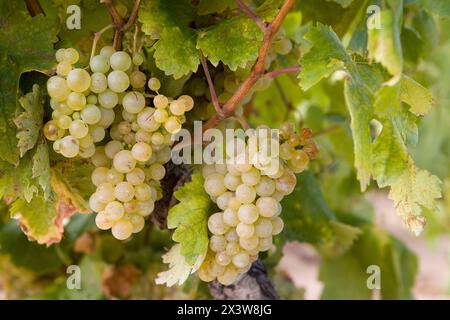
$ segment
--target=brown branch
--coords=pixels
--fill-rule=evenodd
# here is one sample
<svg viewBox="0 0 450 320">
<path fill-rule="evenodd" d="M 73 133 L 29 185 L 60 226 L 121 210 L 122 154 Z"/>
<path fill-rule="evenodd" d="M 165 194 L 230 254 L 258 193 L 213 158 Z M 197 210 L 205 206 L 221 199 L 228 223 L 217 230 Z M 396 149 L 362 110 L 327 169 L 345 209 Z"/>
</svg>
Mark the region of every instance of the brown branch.
<svg viewBox="0 0 450 320">
<path fill-rule="evenodd" d="M 40 4 L 39 0 L 25 0 L 26 6 L 28 11 L 32 17 L 33 17 L 40 14 L 46 15 L 45 14 Z"/>
<path fill-rule="evenodd" d="M 113 23 L 113 28 L 115 29 L 113 45 L 116 50 L 118 50 L 121 48 L 123 37 L 124 32 L 132 26 L 136 21 L 138 15 L 138 11 L 140 6 L 141 0 L 136 0 L 133 7 L 132 11 L 127 21 L 124 20 L 119 14 L 113 4 L 111 0 L 101 0 L 106 6 L 111 16 Z"/>
<path fill-rule="evenodd" d="M 126 23 L 123 27 L 123 31 L 125 31 L 131 27 L 135 22 L 137 18 L 141 0 L 136 0 L 131 13 Z"/>
<path fill-rule="evenodd" d="M 257 60 L 252 69 L 251 73 L 244 81 L 229 100 L 222 106 L 223 115 L 217 114 L 208 121 L 203 127 L 204 131 L 217 125 L 220 121 L 233 115 L 236 108 L 242 100 L 249 92 L 257 81 L 265 72 L 265 62 L 271 42 L 281 26 L 282 23 L 287 14 L 295 2 L 295 0 L 286 0 L 274 20 L 269 24 L 265 30 L 263 40 L 259 51 Z"/>
<path fill-rule="evenodd" d="M 301 71 L 301 66 L 293 66 L 295 67 L 290 67 L 277 70 L 266 73 L 265 76 L 273 78 L 281 74 L 295 72 L 297 72 Z"/>
<path fill-rule="evenodd" d="M 205 75 L 207 79 L 208 86 L 210 91 L 211 97 L 212 102 L 217 114 L 223 116 L 222 114 L 222 110 L 218 100 L 217 94 L 208 68 L 207 62 L 202 52 L 200 52 L 200 59 Z"/>
<path fill-rule="evenodd" d="M 105 4 L 111 16 L 114 26 L 115 29 L 121 28 L 124 24 L 125 23 L 123 19 L 119 14 L 112 2 L 111 0 L 101 0 L 101 2 Z"/>
<path fill-rule="evenodd" d="M 261 21 L 259 17 L 247 6 L 241 1 L 240 0 L 236 0 L 237 3 L 239 7 L 253 19 L 262 32 L 265 32 L 265 25 L 263 21 Z"/>
</svg>

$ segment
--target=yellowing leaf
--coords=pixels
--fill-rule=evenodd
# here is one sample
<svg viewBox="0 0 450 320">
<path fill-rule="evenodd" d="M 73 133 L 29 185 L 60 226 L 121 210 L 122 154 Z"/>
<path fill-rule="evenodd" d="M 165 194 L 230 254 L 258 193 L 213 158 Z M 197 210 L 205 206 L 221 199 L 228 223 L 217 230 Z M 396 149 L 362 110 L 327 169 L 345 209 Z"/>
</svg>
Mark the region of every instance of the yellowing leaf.
<svg viewBox="0 0 450 320">
<path fill-rule="evenodd" d="M 21 158 L 29 150 L 30 150 L 36 145 L 39 135 L 40 128 L 42 127 L 43 109 L 43 103 L 39 87 L 38 85 L 34 85 L 32 91 L 19 99 L 20 106 L 24 111 L 17 116 L 14 121 L 19 131 L 16 136 L 18 140 L 17 146 L 19 147 Z"/>
<path fill-rule="evenodd" d="M 170 287 L 174 285 L 182 285 L 187 279 L 191 273 L 196 271 L 201 263 L 202 262 L 197 262 L 194 266 L 186 261 L 185 256 L 181 252 L 181 245 L 176 244 L 162 257 L 164 263 L 169 264 L 169 270 L 158 273 L 158 277 L 155 279 L 156 284 L 166 284 L 166 286 Z M 203 257 L 201 259 L 197 259 L 202 261 Z"/>
<path fill-rule="evenodd" d="M 441 198 L 440 181 L 437 177 L 432 175 L 428 172 L 417 168 L 410 162 L 407 170 L 392 184 L 389 196 L 394 202 L 397 212 L 407 226 L 415 235 L 419 235 L 422 231 L 425 225 L 426 221 L 422 214 L 422 206 L 431 210 L 436 210 L 436 199 Z"/>
<path fill-rule="evenodd" d="M 428 113 L 431 109 L 435 102 L 430 91 L 417 82 L 411 78 L 404 75 L 401 81 L 401 98 L 403 102 L 407 103 L 410 107 L 411 112 L 418 116 L 422 116 Z"/>
</svg>

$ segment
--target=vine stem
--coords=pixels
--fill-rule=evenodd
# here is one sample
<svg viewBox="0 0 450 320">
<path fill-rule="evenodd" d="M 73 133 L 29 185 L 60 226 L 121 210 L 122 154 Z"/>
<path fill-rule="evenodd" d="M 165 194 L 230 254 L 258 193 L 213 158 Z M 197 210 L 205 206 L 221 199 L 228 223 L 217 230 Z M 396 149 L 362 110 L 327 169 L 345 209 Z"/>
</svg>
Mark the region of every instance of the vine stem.
<svg viewBox="0 0 450 320">
<path fill-rule="evenodd" d="M 32 17 L 37 16 L 35 15 L 41 14 L 45 15 L 45 14 L 39 1 L 40 0 L 25 0 L 25 2 L 27 9 L 31 16 Z"/>
<path fill-rule="evenodd" d="M 96 49 L 97 44 L 103 33 L 112 28 L 114 27 L 112 26 L 114 25 L 110 24 L 99 31 L 95 33 L 92 46 L 90 58 L 93 59 L 91 58 L 95 55 Z"/>
<path fill-rule="evenodd" d="M 242 100 L 249 92 L 260 77 L 264 75 L 265 69 L 265 62 L 269 49 L 271 43 L 274 37 L 280 28 L 283 21 L 289 11 L 295 2 L 295 0 L 286 0 L 274 20 L 265 28 L 263 40 L 258 53 L 258 58 L 253 66 L 250 74 L 239 87 L 229 100 L 225 103 L 221 109 L 222 112 L 215 115 L 202 127 L 204 131 L 215 126 L 224 119 L 233 116 L 235 109 Z"/>
<path fill-rule="evenodd" d="M 293 66 L 295 67 L 290 67 L 277 70 L 266 73 L 265 76 L 273 78 L 281 74 L 288 73 L 298 72 L 302 70 L 301 66 Z"/>
<path fill-rule="evenodd" d="M 132 9 L 132 11 L 127 21 L 124 20 L 119 14 L 113 4 L 111 0 L 101 0 L 101 2 L 105 4 L 111 16 L 113 23 L 113 27 L 115 31 L 114 36 L 113 45 L 116 50 L 120 50 L 121 46 L 124 32 L 132 26 L 136 21 L 138 15 L 138 11 L 140 6 L 141 0 L 136 0 Z"/>
<path fill-rule="evenodd" d="M 215 88 L 208 68 L 207 62 L 202 52 L 200 52 L 200 59 L 207 81 L 211 96 L 211 99 L 214 107 L 216 111 L 219 115 L 222 115 L 222 110 L 220 106 Z"/>
<path fill-rule="evenodd" d="M 253 11 L 240 0 L 236 0 L 237 5 L 246 13 L 253 19 L 262 32 L 265 32 L 266 27 L 265 25 Z"/>
</svg>

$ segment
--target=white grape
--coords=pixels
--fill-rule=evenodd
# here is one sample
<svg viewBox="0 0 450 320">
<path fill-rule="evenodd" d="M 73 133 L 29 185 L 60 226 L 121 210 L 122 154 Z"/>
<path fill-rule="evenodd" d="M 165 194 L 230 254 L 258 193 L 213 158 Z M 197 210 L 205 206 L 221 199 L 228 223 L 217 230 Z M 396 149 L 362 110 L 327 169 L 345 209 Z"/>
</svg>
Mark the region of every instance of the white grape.
<svg viewBox="0 0 450 320">
<path fill-rule="evenodd" d="M 113 70 L 126 71 L 130 68 L 132 62 L 130 57 L 129 54 L 123 51 L 119 51 L 114 53 L 110 56 L 110 63 L 111 67 Z"/>
<path fill-rule="evenodd" d="M 236 192 L 236 199 L 242 203 L 247 204 L 251 203 L 255 200 L 256 196 L 256 192 L 254 188 L 250 186 L 244 185 L 246 184 L 242 184 L 237 187 Z"/>
<path fill-rule="evenodd" d="M 92 183 L 96 186 L 98 186 L 103 183 L 107 182 L 106 179 L 108 171 L 108 168 L 104 167 L 98 167 L 92 172 L 91 177 Z"/>
<path fill-rule="evenodd" d="M 279 214 L 281 210 L 281 207 L 278 201 L 271 197 L 260 197 L 256 202 L 256 206 L 258 209 L 261 216 L 265 217 L 270 218 Z"/>
<path fill-rule="evenodd" d="M 123 202 L 127 202 L 132 200 L 133 199 L 135 194 L 135 190 L 133 186 L 129 183 L 124 181 L 123 182 L 119 182 L 116 186 L 114 190 L 115 197 L 119 200 Z"/>
<path fill-rule="evenodd" d="M 96 194 L 99 201 L 103 203 L 107 203 L 111 202 L 115 200 L 114 189 L 113 185 L 110 183 L 105 182 L 105 183 L 100 184 L 97 188 Z"/>
<path fill-rule="evenodd" d="M 72 158 L 79 154 L 79 144 L 78 140 L 74 137 L 70 135 L 67 136 L 61 139 L 59 148 L 62 155 L 67 158 Z"/>
<path fill-rule="evenodd" d="M 134 169 L 136 165 L 136 161 L 133 157 L 131 151 L 127 150 L 121 150 L 114 156 L 113 163 L 115 169 L 122 173 L 126 173 L 130 172 Z"/>
<path fill-rule="evenodd" d="M 120 220 L 112 226 L 112 233 L 115 238 L 120 240 L 124 240 L 130 237 L 133 231 L 133 226 L 131 222 L 124 220 Z"/>
<path fill-rule="evenodd" d="M 89 129 L 89 131 L 94 143 L 96 143 L 101 141 L 104 139 L 105 135 L 106 134 L 105 129 L 100 126 L 90 126 Z"/>
<path fill-rule="evenodd" d="M 240 207 L 238 211 L 238 217 L 241 222 L 248 224 L 252 224 L 258 219 L 259 215 L 258 208 L 253 204 L 245 204 Z"/>
<path fill-rule="evenodd" d="M 106 90 L 108 85 L 106 76 L 102 73 L 98 72 L 91 74 L 91 81 L 90 90 L 95 93 L 100 93 Z"/>
<path fill-rule="evenodd" d="M 93 105 L 87 105 L 81 112 L 81 118 L 85 123 L 93 125 L 99 122 L 101 118 L 101 112 L 99 108 L 97 106 Z"/>
<path fill-rule="evenodd" d="M 114 222 L 108 219 L 103 210 L 96 215 L 95 221 L 98 228 L 102 230 L 107 230 L 111 228 L 114 224 Z"/>
<path fill-rule="evenodd" d="M 210 196 L 216 197 L 220 195 L 225 192 L 226 192 L 226 188 L 224 184 L 224 176 L 220 174 L 216 173 L 214 173 L 206 177 L 204 184 L 205 190 Z"/>
<path fill-rule="evenodd" d="M 112 201 L 107 204 L 104 210 L 104 211 L 106 215 L 109 220 L 116 221 L 122 218 L 124 214 L 124 209 L 123 205 L 119 202 L 117 201 Z"/>
<path fill-rule="evenodd" d="M 117 70 L 115 70 L 108 74 L 107 81 L 108 79 L 108 87 L 114 92 L 119 93 L 123 92 L 129 87 L 130 83 L 129 77 L 128 76 L 125 72 Z"/>
<path fill-rule="evenodd" d="M 110 68 L 110 63 L 108 58 L 103 55 L 99 55 L 93 56 L 90 61 L 90 67 L 91 71 L 95 73 L 97 72 L 102 73 L 104 74 L 108 72 Z"/>
<path fill-rule="evenodd" d="M 165 175 L 166 171 L 163 165 L 162 165 L 158 163 L 155 163 L 151 165 L 148 171 L 151 178 L 152 179 L 156 181 L 159 181 L 163 179 Z"/>
<path fill-rule="evenodd" d="M 163 108 L 167 107 L 169 102 L 167 97 L 163 95 L 156 95 L 158 96 L 154 97 L 153 103 L 155 107 L 159 109 L 163 109 Z"/>
<path fill-rule="evenodd" d="M 139 113 L 145 106 L 145 99 L 142 93 L 135 91 L 131 91 L 133 92 L 129 92 L 124 96 L 122 100 L 122 104 L 125 110 L 130 113 L 135 114 Z"/>
<path fill-rule="evenodd" d="M 47 91 L 49 95 L 51 98 L 56 100 L 57 101 L 64 101 L 71 92 L 71 91 L 65 79 L 61 77 L 57 76 L 52 76 L 47 82 Z"/>
<path fill-rule="evenodd" d="M 127 181 L 133 185 L 138 185 L 143 183 L 145 179 L 145 173 L 142 169 L 138 168 L 135 168 L 130 172 L 126 174 L 126 177 Z"/>
<path fill-rule="evenodd" d="M 118 152 L 123 150 L 123 146 L 121 142 L 120 141 L 112 140 L 105 145 L 105 153 L 108 158 L 113 159 Z"/>
<path fill-rule="evenodd" d="M 76 92 L 73 92 L 68 95 L 66 102 L 68 106 L 69 107 L 73 110 L 77 111 L 81 110 L 85 107 L 86 103 L 86 98 L 84 94 Z"/>
<path fill-rule="evenodd" d="M 108 89 L 98 95 L 98 100 L 100 104 L 103 108 L 110 109 L 114 108 L 118 103 L 119 101 L 119 99 L 118 94 Z"/>
<path fill-rule="evenodd" d="M 217 252 L 221 252 L 225 250 L 226 248 L 227 243 L 226 239 L 222 236 L 218 235 L 212 235 L 209 241 L 209 246 L 212 251 Z"/>
<path fill-rule="evenodd" d="M 208 220 L 208 228 L 210 232 L 216 235 L 222 235 L 226 233 L 228 229 L 228 226 L 224 223 L 223 218 L 222 212 L 218 212 L 210 216 Z"/>
<path fill-rule="evenodd" d="M 69 129 L 70 134 L 74 137 L 79 139 L 84 137 L 88 134 L 89 130 L 88 126 L 81 120 L 75 120 L 71 122 Z"/>
<path fill-rule="evenodd" d="M 109 59 L 115 51 L 115 49 L 111 46 L 107 46 L 103 47 L 100 51 L 100 55 L 105 57 Z"/>
<path fill-rule="evenodd" d="M 80 93 L 85 91 L 88 90 L 91 84 L 91 78 L 89 74 L 86 70 L 78 68 L 71 70 L 67 76 L 67 84 L 69 88 L 73 91 Z"/>
<path fill-rule="evenodd" d="M 151 146 L 143 142 L 138 142 L 132 147 L 131 151 L 133 158 L 139 161 L 143 162 L 148 161 L 152 154 L 152 150 Z"/>
</svg>

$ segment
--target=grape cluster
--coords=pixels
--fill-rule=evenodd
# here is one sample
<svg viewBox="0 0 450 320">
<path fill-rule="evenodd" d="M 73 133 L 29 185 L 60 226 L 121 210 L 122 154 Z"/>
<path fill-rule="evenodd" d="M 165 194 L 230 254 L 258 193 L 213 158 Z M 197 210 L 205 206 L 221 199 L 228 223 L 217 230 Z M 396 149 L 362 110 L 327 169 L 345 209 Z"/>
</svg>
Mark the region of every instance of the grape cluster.
<svg viewBox="0 0 450 320">
<path fill-rule="evenodd" d="M 208 282 L 216 279 L 225 286 L 234 282 L 239 274 L 246 272 L 258 257 L 259 252 L 271 250 L 273 246 L 272 237 L 280 233 L 284 225 L 280 215 L 282 209 L 280 203 L 283 198 L 294 190 L 296 183 L 296 174 L 306 169 L 308 162 L 316 156 L 318 150 L 311 138 L 311 132 L 305 128 L 300 134 L 295 134 L 293 126 L 284 125 L 278 135 L 272 136 L 271 131 L 264 127 L 259 127 L 249 136 L 247 141 L 239 138 L 228 140 L 225 148 L 227 156 L 226 163 L 203 166 L 204 186 L 206 191 L 221 211 L 211 215 L 208 220 L 208 229 L 211 234 L 208 254 L 198 271 L 200 279 Z"/>
<path fill-rule="evenodd" d="M 97 213 L 96 224 L 102 230 L 111 229 L 113 236 L 118 239 L 123 240 L 140 231 L 144 226 L 144 219 L 154 211 L 154 202 L 160 198 L 159 182 L 165 175 L 165 165 L 171 158 L 172 135 L 180 131 L 185 119 L 184 113 L 193 109 L 194 101 L 190 96 L 184 95 L 175 100 L 158 93 L 162 83 L 156 78 L 150 78 L 147 83 L 146 75 L 138 69 L 144 60 L 142 54 L 136 54 L 131 57 L 126 51 L 116 51 L 111 47 L 102 47 L 99 54 L 91 58 L 88 70 L 72 67 L 78 60 L 78 52 L 73 49 L 61 49 L 56 52 L 57 66 L 57 75 L 48 80 L 47 87 L 53 109 L 52 118 L 44 127 L 45 136 L 52 141 L 54 150 L 68 158 L 79 156 L 83 158 L 90 158 L 96 168 L 91 177 L 93 183 L 97 188 L 89 200 L 90 208 Z M 103 145 L 94 145 L 104 140 L 108 132 L 111 139 Z M 147 97 L 152 98 L 152 106 L 148 106 Z M 147 88 L 152 94 L 146 93 Z"/>
</svg>

